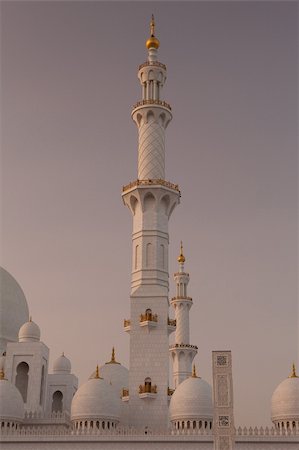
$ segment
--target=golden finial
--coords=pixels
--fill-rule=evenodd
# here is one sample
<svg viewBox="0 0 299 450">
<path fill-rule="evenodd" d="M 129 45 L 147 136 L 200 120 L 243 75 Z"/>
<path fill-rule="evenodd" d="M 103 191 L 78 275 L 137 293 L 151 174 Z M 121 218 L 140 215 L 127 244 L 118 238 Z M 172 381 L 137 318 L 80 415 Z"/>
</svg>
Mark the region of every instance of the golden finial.
<svg viewBox="0 0 299 450">
<path fill-rule="evenodd" d="M 5 378 L 4 370 L 2 369 L 0 369 L 0 380 L 4 380 Z"/>
<path fill-rule="evenodd" d="M 292 365 L 292 371 L 290 375 L 289 374 L 289 378 L 299 378 L 296 373 L 296 369 L 295 364 L 294 362 Z"/>
<path fill-rule="evenodd" d="M 160 44 L 159 40 L 155 37 L 155 26 L 154 15 L 152 14 L 150 25 L 150 38 L 146 41 L 146 45 L 147 49 L 153 48 L 158 49 L 160 45 Z"/>
<path fill-rule="evenodd" d="M 192 375 L 193 378 L 198 378 L 196 372 L 196 368 L 195 364 L 193 364 Z"/>
<path fill-rule="evenodd" d="M 152 14 L 150 25 L 150 29 L 151 37 L 154 37 L 155 35 L 155 26 L 154 15 Z"/>
<path fill-rule="evenodd" d="M 61 357 L 62 355 L 64 358 L 65 355 L 63 350 Z"/>
<path fill-rule="evenodd" d="M 95 377 L 93 378 L 98 379 L 100 378 L 99 373 L 99 367 L 97 364 L 96 369 Z"/>
<path fill-rule="evenodd" d="M 185 262 L 185 258 L 183 252 L 183 244 L 181 240 L 180 249 L 180 254 L 177 260 L 178 260 L 179 263 L 182 264 Z"/>
<path fill-rule="evenodd" d="M 29 322 L 32 322 L 32 316 L 29 317 Z"/>
<path fill-rule="evenodd" d="M 116 348 L 112 347 L 112 352 L 111 359 L 110 361 L 105 363 L 106 364 L 120 364 L 120 363 L 116 361 L 115 356 L 115 349 Z"/>
</svg>

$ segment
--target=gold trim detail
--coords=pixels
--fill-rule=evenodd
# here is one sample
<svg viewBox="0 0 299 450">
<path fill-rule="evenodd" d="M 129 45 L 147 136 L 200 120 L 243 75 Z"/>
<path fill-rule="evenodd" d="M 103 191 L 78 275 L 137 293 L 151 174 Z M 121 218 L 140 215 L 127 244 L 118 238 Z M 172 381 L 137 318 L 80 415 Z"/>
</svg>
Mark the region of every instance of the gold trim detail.
<svg viewBox="0 0 299 450">
<path fill-rule="evenodd" d="M 296 369 L 295 364 L 294 362 L 292 365 L 292 370 L 290 376 L 289 374 L 289 378 L 299 378 L 296 373 Z"/>
</svg>

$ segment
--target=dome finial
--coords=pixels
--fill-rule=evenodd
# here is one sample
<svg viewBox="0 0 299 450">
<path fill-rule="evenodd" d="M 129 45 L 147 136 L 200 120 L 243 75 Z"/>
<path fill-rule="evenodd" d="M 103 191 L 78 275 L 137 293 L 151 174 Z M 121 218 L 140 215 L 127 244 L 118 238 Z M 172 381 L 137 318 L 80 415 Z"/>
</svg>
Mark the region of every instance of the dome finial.
<svg viewBox="0 0 299 450">
<path fill-rule="evenodd" d="M 32 316 L 30 314 L 29 321 L 30 322 L 32 322 Z"/>
<path fill-rule="evenodd" d="M 112 347 L 112 348 L 111 362 L 113 362 L 114 364 L 115 360 L 115 349 L 116 348 Z"/>
<path fill-rule="evenodd" d="M 193 378 L 198 378 L 196 372 L 196 368 L 195 364 L 193 364 L 192 375 Z"/>
<path fill-rule="evenodd" d="M 113 345 L 112 350 L 111 360 L 110 361 L 105 363 L 106 364 L 120 364 L 120 363 L 116 361 L 115 354 L 115 349 Z"/>
<path fill-rule="evenodd" d="M 147 49 L 153 48 L 158 49 L 160 45 L 160 44 L 159 40 L 155 37 L 155 24 L 154 15 L 152 14 L 150 25 L 150 38 L 146 41 L 146 45 Z"/>
<path fill-rule="evenodd" d="M 152 14 L 151 19 L 150 25 L 150 29 L 151 37 L 154 37 L 155 35 L 155 27 L 154 14 Z"/>
<path fill-rule="evenodd" d="M 181 240 L 180 249 L 180 254 L 177 260 L 178 260 L 179 263 L 182 264 L 185 262 L 185 258 L 183 252 L 183 244 Z"/>
<path fill-rule="evenodd" d="M 292 371 L 290 375 L 289 374 L 289 378 L 299 378 L 296 373 L 296 369 L 295 364 L 294 362 L 292 365 Z"/>
<path fill-rule="evenodd" d="M 5 380 L 5 374 L 3 369 L 0 369 L 0 380 Z"/>
<path fill-rule="evenodd" d="M 100 378 L 99 373 L 99 367 L 97 364 L 96 368 L 95 377 L 93 378 L 98 379 Z"/>
</svg>

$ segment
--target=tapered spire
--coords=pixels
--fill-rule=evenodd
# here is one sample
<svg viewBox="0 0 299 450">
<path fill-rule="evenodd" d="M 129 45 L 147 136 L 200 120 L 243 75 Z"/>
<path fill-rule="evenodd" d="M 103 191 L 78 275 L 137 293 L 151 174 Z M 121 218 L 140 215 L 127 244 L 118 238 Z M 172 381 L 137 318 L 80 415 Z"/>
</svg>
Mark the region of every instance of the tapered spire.
<svg viewBox="0 0 299 450">
<path fill-rule="evenodd" d="M 180 249 L 180 254 L 178 258 L 178 262 L 181 264 L 183 264 L 185 261 L 185 257 L 183 253 L 183 244 L 181 240 Z"/>
<path fill-rule="evenodd" d="M 160 44 L 159 40 L 155 37 L 155 23 L 154 16 L 152 13 L 152 16 L 150 24 L 150 38 L 146 41 L 146 45 L 147 49 L 153 48 L 158 49 L 160 45 Z"/>
<path fill-rule="evenodd" d="M 289 374 L 289 378 L 298 378 L 297 373 L 296 375 L 296 370 L 295 363 L 293 363 L 292 366 L 292 370 L 290 376 Z"/>
</svg>

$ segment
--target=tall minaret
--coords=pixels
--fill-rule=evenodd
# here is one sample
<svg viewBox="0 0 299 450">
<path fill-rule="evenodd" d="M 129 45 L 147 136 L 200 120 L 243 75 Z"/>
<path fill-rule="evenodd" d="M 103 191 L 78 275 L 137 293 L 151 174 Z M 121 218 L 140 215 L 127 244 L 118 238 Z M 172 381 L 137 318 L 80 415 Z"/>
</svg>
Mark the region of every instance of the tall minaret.
<svg viewBox="0 0 299 450">
<path fill-rule="evenodd" d="M 166 66 L 157 60 L 159 41 L 155 36 L 155 24 L 152 16 L 150 27 L 150 37 L 147 41 L 148 60 L 139 67 L 138 76 L 142 89 L 142 99 L 133 108 L 132 117 L 137 126 L 139 135 L 138 160 L 138 179 L 123 188 L 123 201 L 129 208 L 133 216 L 132 251 L 131 310 L 130 320 L 125 320 L 125 329 L 130 332 L 130 358 L 129 393 L 122 399 L 129 402 L 129 424 L 138 428 L 166 428 L 168 419 L 168 387 L 169 365 L 168 316 L 169 303 L 168 296 L 169 287 L 168 260 L 168 221 L 180 198 L 179 187 L 165 180 L 165 130 L 172 117 L 171 108 L 166 102 L 161 100 L 161 91 L 166 79 Z"/>
<path fill-rule="evenodd" d="M 179 267 L 179 271 L 173 275 L 176 283 L 176 296 L 170 301 L 175 311 L 176 325 L 175 340 L 174 344 L 170 346 L 170 353 L 172 358 L 173 368 L 173 381 L 175 389 L 182 381 L 191 376 L 192 368 L 192 363 L 194 358 L 197 353 L 197 346 L 190 344 L 189 317 L 189 311 L 192 305 L 192 298 L 187 296 L 187 286 L 189 282 L 189 275 L 184 269 L 185 257 L 183 253 L 183 247 L 181 242 L 180 254 L 178 258 Z"/>
</svg>

